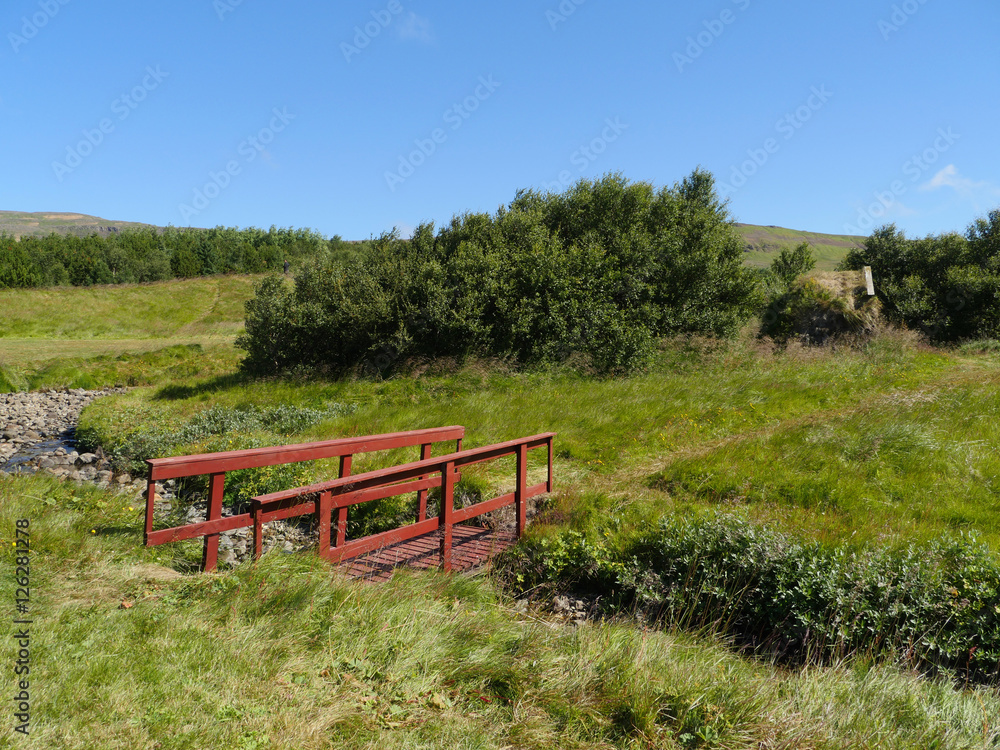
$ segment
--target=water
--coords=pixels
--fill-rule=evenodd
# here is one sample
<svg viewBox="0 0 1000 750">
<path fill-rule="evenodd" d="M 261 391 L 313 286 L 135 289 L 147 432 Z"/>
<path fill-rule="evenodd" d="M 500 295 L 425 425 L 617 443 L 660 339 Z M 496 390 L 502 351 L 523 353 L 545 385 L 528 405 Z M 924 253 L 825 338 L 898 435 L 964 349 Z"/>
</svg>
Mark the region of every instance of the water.
<svg viewBox="0 0 1000 750">
<path fill-rule="evenodd" d="M 33 473 L 35 469 L 31 466 L 31 462 L 43 455 L 54 453 L 57 449 L 62 448 L 69 452 L 76 449 L 75 430 L 71 429 L 63 432 L 58 436 L 23 446 L 20 451 L 10 456 L 6 463 L 0 465 L 0 471 L 7 473 L 19 473 L 23 471 L 27 473 Z"/>
</svg>

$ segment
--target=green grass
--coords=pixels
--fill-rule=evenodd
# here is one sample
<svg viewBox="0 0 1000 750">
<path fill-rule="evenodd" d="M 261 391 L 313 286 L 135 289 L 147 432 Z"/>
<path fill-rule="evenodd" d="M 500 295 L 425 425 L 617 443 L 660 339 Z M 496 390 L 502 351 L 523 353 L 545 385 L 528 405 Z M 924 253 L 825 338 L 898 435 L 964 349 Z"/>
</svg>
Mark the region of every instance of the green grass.
<svg viewBox="0 0 1000 750">
<path fill-rule="evenodd" d="M 178 381 L 196 376 L 207 377 L 234 371 L 240 357 L 232 342 L 243 329 L 244 303 L 251 298 L 258 276 L 222 276 L 116 287 L 56 288 L 37 290 L 0 290 L 0 304 L 5 316 L 0 325 L 0 392 L 48 387 L 78 387 L 89 388 L 144 385 Z"/>
<path fill-rule="evenodd" d="M 383 587 L 349 583 L 309 555 L 279 555 L 220 574 L 179 576 L 199 554 L 195 543 L 142 548 L 141 511 L 134 499 L 38 478 L 0 478 L 0 549 L 8 550 L 15 518 L 31 517 L 36 555 L 33 561 L 34 737 L 27 743 L 2 724 L 0 745 L 55 748 L 346 748 L 497 747 L 952 748 L 997 747 L 1000 698 L 995 688 L 956 686 L 861 657 L 834 667 L 789 669 L 739 656 L 708 634 L 649 631 L 625 620 L 568 627 L 537 613 L 519 614 L 493 579 L 405 573 Z M 695 340 L 668 342 L 652 371 L 626 378 L 597 379 L 566 369 L 514 372 L 495 362 L 422 366 L 388 380 L 328 380 L 306 373 L 291 379 L 251 380 L 235 374 L 239 354 L 220 331 L 236 325 L 249 280 L 224 278 L 111 290 L 40 290 L 8 302 L 23 311 L 19 336 L 0 337 L 0 388 L 135 384 L 131 392 L 96 402 L 86 410 L 80 427 L 105 443 L 175 434 L 207 410 L 264 410 L 284 405 L 323 412 L 337 404 L 341 411 L 291 435 L 268 432 L 215 436 L 196 444 L 158 443 L 160 449 L 175 453 L 237 440 L 290 442 L 455 424 L 467 425 L 469 447 L 544 431 L 556 431 L 555 498 L 530 533 L 535 541 L 571 529 L 623 545 L 630 531 L 665 517 L 699 517 L 721 510 L 793 535 L 834 545 L 895 545 L 969 530 L 1000 552 L 1000 525 L 995 521 L 1000 364 L 995 341 L 975 342 L 955 351 L 932 350 L 889 332 L 862 348 L 773 350 L 748 336 L 726 344 Z M 189 303 L 126 315 L 119 306 L 137 306 L 155 288 L 168 289 Z M 356 471 L 414 458 L 414 450 L 357 458 Z M 475 473 L 477 487 L 507 487 L 510 465 Z M 0 578 L 0 597 L 13 601 L 13 579 Z M 54 356 L 32 356 L 27 339 Z M 313 473 L 336 473 L 335 465 L 319 465 Z M 9 617 L 0 633 L 10 649 Z M 120 342 L 121 350 L 87 349 Z M 544 470 L 535 456 L 532 477 Z"/>
<path fill-rule="evenodd" d="M 252 297 L 254 283 L 260 278 L 253 276 L 218 276 L 212 277 L 116 287 L 58 287 L 39 290 L 0 290 L 0 307 L 6 312 L 0 328 L 0 339 L 53 339 L 62 341 L 121 340 L 127 339 L 232 338 L 242 331 L 243 303 Z"/>
<path fill-rule="evenodd" d="M 832 669 L 787 670 L 741 658 L 709 640 L 611 622 L 570 626 L 516 611 L 484 578 L 409 573 L 379 586 L 347 582 L 312 555 L 274 555 L 227 573 L 180 576 L 171 569 L 171 548 L 141 548 L 141 511 L 126 497 L 37 478 L 1 478 L 0 483 L 0 548 L 12 571 L 15 519 L 31 519 L 31 682 L 32 720 L 30 741 L 14 734 L 10 719 L 0 726 L 0 746 L 51 748 L 330 748 L 762 748 L 972 748 L 997 746 L 1000 694 L 987 688 L 953 689 L 950 685 L 858 659 Z M 0 624 L 7 663 L 13 663 L 11 617 Z M 14 599 L 12 575 L 0 578 L 0 598 Z"/>
<path fill-rule="evenodd" d="M 579 497 L 591 492 L 608 497 L 619 514 L 638 522 L 668 513 L 723 508 L 745 513 L 750 519 L 830 541 L 927 538 L 958 528 L 976 529 L 991 546 L 1000 549 L 1000 523 L 996 520 L 997 462 L 991 447 L 997 442 L 1000 372 L 995 357 L 963 357 L 917 348 L 888 336 L 862 350 L 757 350 L 751 341 L 715 349 L 678 344 L 664 352 L 657 370 L 631 378 L 596 380 L 564 370 L 514 374 L 475 364 L 450 374 L 400 377 L 386 381 L 252 380 L 228 376 L 193 384 L 145 388 L 90 406 L 81 424 L 104 444 L 113 444 L 122 433 L 143 424 L 179 427 L 209 406 L 236 409 L 284 404 L 323 410 L 332 402 L 348 407 L 343 416 L 326 420 L 289 439 L 308 440 L 464 423 L 469 447 L 547 431 L 557 431 L 555 470 L 564 514 L 573 519 Z M 401 454 L 359 459 L 359 469 L 411 457 Z M 193 446 L 174 445 L 171 452 L 184 452 Z"/>
<path fill-rule="evenodd" d="M 809 242 L 816 262 L 816 269 L 822 271 L 835 270 L 851 248 L 860 245 L 865 238 L 845 235 L 834 235 L 785 229 L 780 227 L 748 225 L 742 224 L 737 227 L 747 242 L 747 251 L 744 257 L 747 265 L 764 268 L 769 266 L 782 249 L 793 249 L 803 242 Z"/>
</svg>

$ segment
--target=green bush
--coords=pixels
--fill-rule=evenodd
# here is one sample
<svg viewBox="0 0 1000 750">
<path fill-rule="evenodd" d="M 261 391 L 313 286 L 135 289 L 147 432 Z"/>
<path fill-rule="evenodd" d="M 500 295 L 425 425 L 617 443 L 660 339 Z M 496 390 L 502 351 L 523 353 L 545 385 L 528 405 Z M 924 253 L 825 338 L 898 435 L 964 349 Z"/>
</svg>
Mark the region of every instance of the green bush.
<svg viewBox="0 0 1000 750">
<path fill-rule="evenodd" d="M 578 532 L 568 531 L 554 537 L 526 540 L 500 563 L 502 578 L 514 592 L 562 591 L 598 598 L 608 613 L 639 610 L 646 616 L 668 624 L 717 630 L 747 648 L 788 658 L 833 661 L 854 653 L 883 654 L 921 665 L 960 670 L 980 679 L 1000 678 L 1000 563 L 971 535 L 897 549 L 853 549 L 800 541 L 729 516 L 719 515 L 705 519 L 666 521 L 615 546 L 605 541 L 592 542 Z"/>
<path fill-rule="evenodd" d="M 855 269 L 871 266 L 875 280 L 876 291 L 887 313 L 898 321 L 925 333 L 934 340 L 948 341 L 995 337 L 1000 329 L 1000 210 L 994 210 L 985 218 L 977 219 L 967 230 L 965 236 L 950 233 L 911 241 L 892 224 L 878 228 L 867 240 L 864 248 L 852 250 L 844 261 L 844 268 Z"/>
<path fill-rule="evenodd" d="M 648 183 L 630 183 L 617 174 L 595 182 L 585 180 L 560 195 L 524 191 L 494 215 L 464 214 L 436 233 L 432 225 L 421 225 L 409 241 L 392 234 L 381 236 L 362 259 L 348 266 L 331 259 L 302 268 L 290 290 L 278 278 L 264 281 L 247 307 L 246 333 L 236 344 L 247 352 L 243 367 L 253 373 L 272 373 L 304 364 L 339 371 L 385 372 L 411 357 L 489 356 L 525 363 L 565 361 L 579 352 L 603 373 L 638 369 L 651 357 L 657 337 L 679 333 L 732 334 L 759 306 L 760 292 L 756 275 L 742 266 L 742 240 L 715 193 L 712 176 L 699 170 L 673 188 L 656 191 Z"/>
</svg>

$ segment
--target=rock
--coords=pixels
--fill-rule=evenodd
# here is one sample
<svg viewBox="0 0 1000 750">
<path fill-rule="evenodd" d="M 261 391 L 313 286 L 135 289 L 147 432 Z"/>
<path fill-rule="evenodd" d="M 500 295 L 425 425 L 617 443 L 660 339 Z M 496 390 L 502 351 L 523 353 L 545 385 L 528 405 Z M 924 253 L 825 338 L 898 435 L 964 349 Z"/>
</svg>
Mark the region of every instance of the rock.
<svg viewBox="0 0 1000 750">
<path fill-rule="evenodd" d="M 238 564 L 238 560 L 232 549 L 227 549 L 220 552 L 218 559 L 219 563 L 229 566 L 233 566 Z"/>
<path fill-rule="evenodd" d="M 57 463 L 52 458 L 48 457 L 43 457 L 39 462 L 39 468 L 44 469 L 51 469 L 55 467 Z"/>
<path fill-rule="evenodd" d="M 291 541 L 285 541 L 282 550 L 285 553 L 291 553 L 295 551 L 295 547 Z"/>
<path fill-rule="evenodd" d="M 111 482 L 113 475 L 112 471 L 105 470 L 97 472 L 97 482 L 109 483 Z"/>
<path fill-rule="evenodd" d="M 97 456 L 93 453 L 83 453 L 85 454 L 80 454 L 77 460 L 84 465 L 93 463 L 97 460 Z"/>
</svg>

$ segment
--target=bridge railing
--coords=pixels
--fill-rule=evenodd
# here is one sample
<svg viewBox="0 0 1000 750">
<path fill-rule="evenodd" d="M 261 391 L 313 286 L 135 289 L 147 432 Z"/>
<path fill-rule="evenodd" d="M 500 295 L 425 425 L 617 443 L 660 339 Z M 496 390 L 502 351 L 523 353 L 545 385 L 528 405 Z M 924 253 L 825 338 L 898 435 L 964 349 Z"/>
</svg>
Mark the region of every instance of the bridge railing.
<svg viewBox="0 0 1000 750">
<path fill-rule="evenodd" d="M 552 444 L 555 433 L 544 433 L 498 444 L 453 453 L 397 466 L 344 477 L 299 488 L 257 496 L 251 501 L 254 526 L 254 556 L 259 559 L 262 551 L 262 524 L 270 521 L 299 515 L 316 514 L 319 527 L 319 554 L 331 561 L 338 562 L 441 529 L 440 562 L 444 570 L 451 569 L 452 530 L 454 525 L 509 505 L 515 505 L 517 537 L 522 536 L 526 523 L 527 499 L 552 490 Z M 416 523 L 354 540 L 346 540 L 346 511 L 353 505 L 415 491 L 424 492 L 431 488 L 440 488 L 440 505 L 437 517 L 426 518 L 426 503 L 421 503 Z M 515 491 L 460 509 L 454 509 L 454 488 L 462 467 L 506 457 L 516 456 Z M 547 449 L 547 480 L 531 486 L 527 484 L 528 451 L 537 448 Z M 331 517 L 336 510 L 338 521 L 331 527 Z"/>
<path fill-rule="evenodd" d="M 250 512 L 224 517 L 222 513 L 226 472 L 330 458 L 340 458 L 339 476 L 350 476 L 353 455 L 420 445 L 420 459 L 430 459 L 434 443 L 455 440 L 457 452 L 461 450 L 465 429 L 460 426 L 446 427 L 339 439 L 301 444 L 259 448 L 146 460 L 148 467 L 144 540 L 147 547 L 204 536 L 202 570 L 214 570 L 217 563 L 220 533 L 253 525 L 254 517 Z M 154 530 L 155 483 L 169 479 L 209 475 L 208 507 L 205 520 L 177 527 Z M 418 491 L 420 506 L 426 508 L 427 489 Z M 341 521 L 346 527 L 346 507 Z"/>
</svg>

